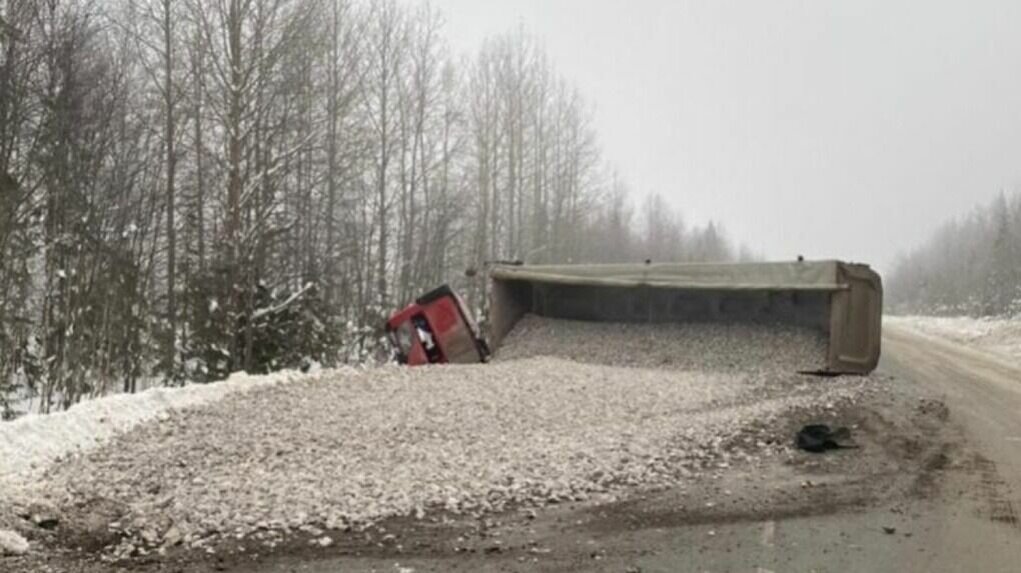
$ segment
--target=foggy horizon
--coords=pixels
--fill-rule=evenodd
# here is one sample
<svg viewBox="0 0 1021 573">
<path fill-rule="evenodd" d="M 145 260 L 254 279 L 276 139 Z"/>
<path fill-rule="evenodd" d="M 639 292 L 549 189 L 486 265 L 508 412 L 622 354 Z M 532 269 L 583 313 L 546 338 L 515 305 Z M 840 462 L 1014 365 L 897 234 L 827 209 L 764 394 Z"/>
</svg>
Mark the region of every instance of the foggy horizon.
<svg viewBox="0 0 1021 573">
<path fill-rule="evenodd" d="M 911 3 L 836 3 L 666 2 L 639 0 L 622 12 L 617 3 L 567 0 L 478 3 L 471 0 L 435 0 L 430 3 L 445 14 L 447 37 L 458 56 L 475 53 L 486 38 L 520 29 L 543 45 L 557 71 L 576 85 L 590 107 L 605 158 L 629 185 L 636 204 L 648 193 L 661 193 L 690 225 L 722 222 L 730 239 L 769 259 L 840 258 L 870 263 L 888 274 L 897 256 L 918 248 L 946 221 L 964 216 L 1002 192 L 1019 188 L 1021 173 L 1009 151 L 1021 145 L 1021 116 L 1014 103 L 1021 94 L 1021 41 L 1006 24 L 1019 21 L 1021 6 L 1011 2 L 962 3 L 932 2 L 919 9 Z"/>
</svg>

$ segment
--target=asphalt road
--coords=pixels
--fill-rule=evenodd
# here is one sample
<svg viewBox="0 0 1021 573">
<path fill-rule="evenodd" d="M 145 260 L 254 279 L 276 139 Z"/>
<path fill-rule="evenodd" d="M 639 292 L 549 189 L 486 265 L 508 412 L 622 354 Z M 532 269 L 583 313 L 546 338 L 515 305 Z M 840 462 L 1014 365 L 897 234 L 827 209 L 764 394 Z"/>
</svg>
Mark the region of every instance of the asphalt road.
<svg viewBox="0 0 1021 573">
<path fill-rule="evenodd" d="M 939 394 L 949 408 L 949 422 L 960 427 L 964 437 L 960 450 L 951 455 L 957 459 L 957 471 L 946 471 L 938 499 L 909 503 L 894 514 L 893 508 L 880 507 L 859 513 L 840 513 L 821 517 L 741 525 L 716 536 L 720 542 L 693 558 L 683 556 L 679 548 L 674 564 L 693 571 L 818 571 L 1021 572 L 1021 366 L 988 354 L 889 326 L 884 333 L 884 357 L 879 371 Z M 643 567 L 641 571 L 669 571 L 672 565 L 666 559 Z M 893 536 L 879 530 L 878 525 L 886 523 L 898 530 Z M 751 549 L 758 540 L 757 557 Z"/>
<path fill-rule="evenodd" d="M 547 555 L 474 555 L 414 558 L 391 555 L 349 556 L 319 560 L 295 559 L 265 563 L 256 570 L 266 573 L 357 571 L 616 571 L 620 572 L 729 571 L 818 571 L 1021 572 L 1021 367 L 991 355 L 891 327 L 886 329 L 880 373 L 941 398 L 950 410 L 947 423 L 961 438 L 946 456 L 946 467 L 937 469 L 939 494 L 895 499 L 814 515 L 777 513 L 760 518 L 682 521 L 637 528 L 610 528 L 601 532 L 588 527 L 570 527 L 579 515 L 567 513 L 556 519 L 569 525 L 550 528 L 540 545 L 556 548 Z M 532 527 L 532 535 L 544 536 Z"/>
</svg>

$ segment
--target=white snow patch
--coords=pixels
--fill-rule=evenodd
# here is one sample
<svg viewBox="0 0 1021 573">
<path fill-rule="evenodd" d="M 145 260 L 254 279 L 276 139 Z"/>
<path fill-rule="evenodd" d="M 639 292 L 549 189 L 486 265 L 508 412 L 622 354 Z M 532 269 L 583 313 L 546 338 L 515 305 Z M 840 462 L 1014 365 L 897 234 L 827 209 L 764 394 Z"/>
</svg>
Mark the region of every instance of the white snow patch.
<svg viewBox="0 0 1021 573">
<path fill-rule="evenodd" d="M 159 417 L 169 410 L 192 407 L 214 402 L 234 393 L 245 392 L 308 377 L 298 372 L 283 372 L 264 376 L 236 374 L 223 382 L 202 385 L 196 384 L 178 388 L 155 388 L 136 394 L 121 394 L 80 403 L 63 412 L 46 415 L 29 415 L 11 422 L 0 423 L 0 490 L 29 483 L 60 457 L 94 448 L 141 423 Z"/>
<path fill-rule="evenodd" d="M 268 315 L 279 313 L 299 299 L 315 285 L 312 283 L 307 283 L 300 291 L 296 292 L 280 304 L 270 307 L 257 309 L 252 315 L 252 321 L 258 320 Z"/>
<path fill-rule="evenodd" d="M 883 318 L 886 324 L 907 329 L 921 334 L 945 339 L 978 349 L 1000 355 L 1014 361 L 1021 361 L 1021 318 L 974 318 L 968 317 L 888 316 Z"/>
<path fill-rule="evenodd" d="M 0 530 L 0 556 L 7 555 L 22 555 L 28 552 L 29 548 L 29 542 L 19 534 L 10 530 Z"/>
</svg>

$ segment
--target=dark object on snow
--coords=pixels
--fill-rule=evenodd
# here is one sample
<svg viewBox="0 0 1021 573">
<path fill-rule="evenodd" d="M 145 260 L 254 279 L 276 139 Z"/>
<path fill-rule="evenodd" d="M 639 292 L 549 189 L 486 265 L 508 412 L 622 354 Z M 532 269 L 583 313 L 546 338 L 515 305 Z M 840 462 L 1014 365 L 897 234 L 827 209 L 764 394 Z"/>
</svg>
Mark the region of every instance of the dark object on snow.
<svg viewBox="0 0 1021 573">
<path fill-rule="evenodd" d="M 18 515 L 31 523 L 40 528 L 47 530 L 55 530 L 60 523 L 60 517 L 56 510 L 50 506 L 45 504 L 32 504 Z"/>
<path fill-rule="evenodd" d="M 830 450 L 858 447 L 850 442 L 850 431 L 846 428 L 838 428 L 834 430 L 826 425 L 807 425 L 798 432 L 796 442 L 797 448 L 814 453 L 823 453 Z"/>
<path fill-rule="evenodd" d="M 32 521 L 40 528 L 47 530 L 55 530 L 59 524 L 59 518 L 51 514 L 41 514 L 39 515 L 33 516 Z"/>
</svg>

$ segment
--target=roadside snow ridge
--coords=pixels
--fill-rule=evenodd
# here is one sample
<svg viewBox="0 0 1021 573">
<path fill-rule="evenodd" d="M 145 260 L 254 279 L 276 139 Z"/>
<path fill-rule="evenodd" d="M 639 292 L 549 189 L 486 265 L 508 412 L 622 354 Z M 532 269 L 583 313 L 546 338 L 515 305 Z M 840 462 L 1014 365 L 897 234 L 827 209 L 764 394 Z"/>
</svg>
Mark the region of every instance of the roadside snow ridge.
<svg viewBox="0 0 1021 573">
<path fill-rule="evenodd" d="M 125 432 L 146 421 L 164 416 L 168 410 L 198 406 L 217 401 L 227 396 L 311 377 L 297 372 L 282 372 L 264 376 L 236 374 L 223 382 L 199 385 L 195 384 L 179 388 L 157 388 L 133 395 L 125 394 L 111 396 L 78 404 L 63 412 L 46 415 L 32 415 L 10 422 L 0 423 L 0 491 L 34 481 L 50 464 L 67 455 L 90 450 L 102 445 L 117 435 Z"/>
</svg>

